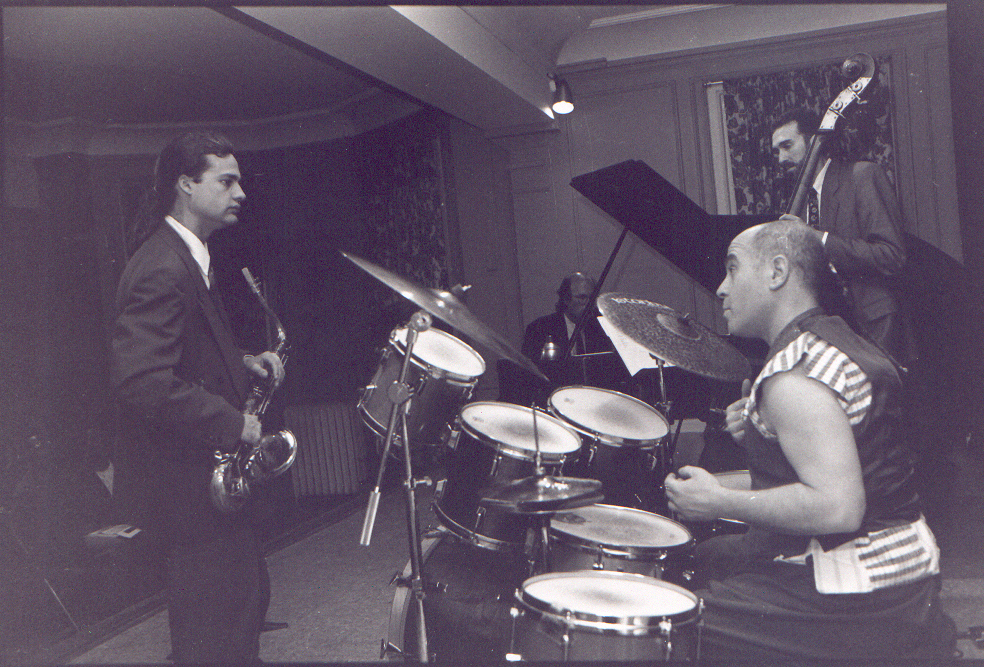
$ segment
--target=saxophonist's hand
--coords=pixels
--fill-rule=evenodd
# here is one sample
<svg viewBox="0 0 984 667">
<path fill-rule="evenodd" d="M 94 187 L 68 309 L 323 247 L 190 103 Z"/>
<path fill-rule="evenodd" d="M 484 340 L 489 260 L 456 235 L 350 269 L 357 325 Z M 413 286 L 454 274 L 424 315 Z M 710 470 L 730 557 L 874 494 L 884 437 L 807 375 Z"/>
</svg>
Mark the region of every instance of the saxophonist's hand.
<svg viewBox="0 0 984 667">
<path fill-rule="evenodd" d="M 273 381 L 273 389 L 277 388 L 282 382 L 285 376 L 285 370 L 282 360 L 274 353 L 270 351 L 266 351 L 258 355 L 246 355 L 243 360 L 246 367 L 254 374 L 262 378 L 266 378 L 272 375 Z"/>
<path fill-rule="evenodd" d="M 250 445 L 258 445 L 262 436 L 262 427 L 259 418 L 255 415 L 246 414 L 241 437 L 242 441 Z"/>
</svg>

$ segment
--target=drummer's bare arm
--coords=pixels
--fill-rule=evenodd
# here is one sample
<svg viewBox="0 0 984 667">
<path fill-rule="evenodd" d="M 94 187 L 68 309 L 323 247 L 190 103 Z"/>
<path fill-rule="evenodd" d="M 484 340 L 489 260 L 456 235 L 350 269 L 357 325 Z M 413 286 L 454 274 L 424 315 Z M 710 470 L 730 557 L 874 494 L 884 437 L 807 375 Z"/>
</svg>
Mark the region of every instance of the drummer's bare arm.
<svg viewBox="0 0 984 667">
<path fill-rule="evenodd" d="M 746 378 L 743 382 L 741 390 L 742 397 L 727 407 L 725 414 L 725 428 L 739 444 L 744 439 L 744 416 L 743 412 L 750 393 L 751 381 Z"/>
<path fill-rule="evenodd" d="M 704 520 L 718 518 L 734 519 L 788 533 L 811 535 L 854 531 L 860 525 L 865 509 L 865 498 L 860 464 L 851 427 L 833 392 L 824 385 L 805 376 L 800 368 L 775 375 L 763 382 L 759 413 L 777 434 L 783 452 L 799 478 L 800 482 L 766 490 L 745 491 L 722 488 L 705 470 L 682 468 L 680 474 L 690 479 L 667 479 L 666 488 L 671 507 L 688 519 Z"/>
</svg>

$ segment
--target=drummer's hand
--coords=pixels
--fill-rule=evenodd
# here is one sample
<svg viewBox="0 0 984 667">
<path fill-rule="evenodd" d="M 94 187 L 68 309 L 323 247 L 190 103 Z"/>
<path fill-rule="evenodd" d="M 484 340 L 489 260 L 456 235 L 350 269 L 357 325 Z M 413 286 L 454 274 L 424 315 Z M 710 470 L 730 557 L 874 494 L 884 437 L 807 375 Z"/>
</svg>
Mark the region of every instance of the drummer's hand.
<svg viewBox="0 0 984 667">
<path fill-rule="evenodd" d="M 669 510 L 679 514 L 684 520 L 701 521 L 709 521 L 719 517 L 714 500 L 716 494 L 722 487 L 715 476 L 702 468 L 691 466 L 684 466 L 676 473 L 670 473 L 664 481 Z"/>
<path fill-rule="evenodd" d="M 743 381 L 741 389 L 742 397 L 727 407 L 725 415 L 725 429 L 731 434 L 735 441 L 740 443 L 744 437 L 744 410 L 747 403 L 751 388 L 751 380 L 747 378 Z"/>
</svg>

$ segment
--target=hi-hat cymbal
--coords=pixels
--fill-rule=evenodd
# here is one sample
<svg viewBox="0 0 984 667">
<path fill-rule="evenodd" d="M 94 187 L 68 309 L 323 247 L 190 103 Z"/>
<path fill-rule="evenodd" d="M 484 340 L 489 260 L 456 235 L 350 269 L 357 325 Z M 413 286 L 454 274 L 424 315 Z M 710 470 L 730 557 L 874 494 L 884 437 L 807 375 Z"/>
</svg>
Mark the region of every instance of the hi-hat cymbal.
<svg viewBox="0 0 984 667">
<path fill-rule="evenodd" d="M 549 380 L 534 363 L 512 347 L 506 339 L 483 323 L 451 292 L 422 287 L 388 270 L 365 260 L 342 251 L 342 255 L 375 278 L 432 315 L 437 317 L 478 344 L 486 347 L 501 356 L 522 366 L 544 381 Z"/>
<path fill-rule="evenodd" d="M 708 378 L 738 383 L 749 376 L 752 371 L 748 360 L 734 347 L 723 338 L 687 316 L 681 315 L 669 307 L 625 294 L 609 293 L 599 296 L 597 301 L 599 310 L 620 332 L 644 347 L 654 356 L 683 369 Z"/>
<path fill-rule="evenodd" d="M 602 485 L 599 480 L 541 475 L 517 480 L 494 489 L 482 499 L 481 504 L 503 508 L 510 512 L 524 514 L 544 514 L 591 505 L 603 501 Z"/>
</svg>

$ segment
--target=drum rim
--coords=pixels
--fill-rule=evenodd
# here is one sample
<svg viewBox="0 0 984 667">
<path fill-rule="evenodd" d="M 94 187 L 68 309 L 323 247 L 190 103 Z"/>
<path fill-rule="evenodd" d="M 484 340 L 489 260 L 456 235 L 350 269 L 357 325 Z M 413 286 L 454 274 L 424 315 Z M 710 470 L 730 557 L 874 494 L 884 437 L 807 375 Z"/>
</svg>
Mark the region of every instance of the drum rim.
<svg viewBox="0 0 984 667">
<path fill-rule="evenodd" d="M 655 448 L 669 434 L 670 428 L 666 417 L 652 406 L 639 399 L 624 393 L 613 390 L 583 385 L 571 385 L 555 389 L 548 398 L 548 411 L 577 432 L 601 443 L 618 447 L 635 447 L 641 449 Z M 617 437 L 613 435 L 599 432 L 575 421 L 573 417 L 569 418 L 562 414 L 554 404 L 554 397 L 564 391 L 573 389 L 580 389 L 611 394 L 624 398 L 645 408 L 657 416 L 662 422 L 667 431 L 657 438 L 638 439 Z"/>
<path fill-rule="evenodd" d="M 426 330 L 452 340 L 461 345 L 479 361 L 481 371 L 475 376 L 458 373 L 450 369 L 436 366 L 413 354 L 410 359 L 411 363 L 437 379 L 447 379 L 467 385 L 474 385 L 487 369 L 487 365 L 483 357 L 471 346 L 452 335 L 442 330 L 433 328 Z M 405 357 L 406 343 L 399 340 L 398 331 L 408 331 L 408 327 L 399 327 L 394 329 L 388 345 Z"/>
<path fill-rule="evenodd" d="M 562 626 L 586 630 L 596 634 L 633 635 L 646 635 L 653 634 L 649 629 L 658 628 L 666 620 L 675 625 L 682 625 L 696 620 L 700 614 L 701 601 L 695 594 L 680 586 L 642 574 L 620 572 L 583 570 L 572 572 L 554 572 L 536 575 L 525 580 L 515 594 L 516 601 L 524 607 L 540 616 L 540 620 L 546 619 Z M 694 603 L 690 609 L 674 614 L 664 614 L 652 616 L 606 616 L 580 611 L 565 609 L 540 599 L 527 592 L 527 585 L 531 583 L 554 578 L 570 578 L 573 576 L 604 579 L 629 579 L 679 592 Z"/>
<path fill-rule="evenodd" d="M 645 510 L 602 503 L 596 503 L 586 507 L 599 507 L 612 508 L 622 511 L 626 510 L 651 516 L 656 517 L 662 521 L 675 525 L 687 536 L 687 540 L 681 543 L 665 546 L 615 545 L 587 539 L 579 536 L 564 532 L 558 528 L 554 528 L 552 519 L 548 531 L 549 535 L 554 536 L 557 532 L 564 537 L 557 537 L 558 541 L 577 550 L 595 554 L 600 551 L 602 555 L 623 560 L 650 560 L 644 557 L 665 553 L 669 554 L 688 550 L 694 545 L 695 539 L 691 531 L 682 524 L 670 518 Z M 581 507 L 563 512 L 577 512 Z"/>
<path fill-rule="evenodd" d="M 474 439 L 487 446 L 516 460 L 529 461 L 535 461 L 536 455 L 535 449 L 521 449 L 510 443 L 504 443 L 474 429 L 464 418 L 464 411 L 470 407 L 488 405 L 507 406 L 511 409 L 527 410 L 528 408 L 509 403 L 492 401 L 475 401 L 465 405 L 460 409 L 458 421 L 461 425 L 461 429 Z M 541 458 L 544 463 L 555 464 L 564 463 L 569 456 L 576 453 L 581 449 L 582 443 L 580 437 L 563 421 L 537 408 L 538 419 L 545 418 L 571 435 L 573 448 L 562 452 L 551 452 L 541 451 Z"/>
</svg>

